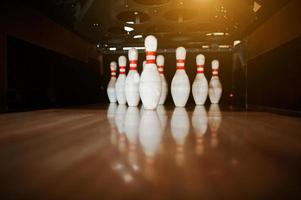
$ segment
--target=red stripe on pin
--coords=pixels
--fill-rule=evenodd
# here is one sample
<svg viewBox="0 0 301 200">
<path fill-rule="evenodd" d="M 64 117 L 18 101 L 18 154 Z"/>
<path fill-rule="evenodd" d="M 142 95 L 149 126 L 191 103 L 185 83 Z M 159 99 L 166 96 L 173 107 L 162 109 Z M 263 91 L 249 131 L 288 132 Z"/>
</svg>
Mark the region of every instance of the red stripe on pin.
<svg viewBox="0 0 301 200">
<path fill-rule="evenodd" d="M 185 63 L 185 59 L 179 59 L 178 58 L 177 63 Z"/>
<path fill-rule="evenodd" d="M 213 70 L 212 73 L 213 76 L 218 76 L 218 70 Z"/>
<path fill-rule="evenodd" d="M 146 51 L 146 56 L 155 56 L 156 54 L 156 52 L 154 51 Z"/>
<path fill-rule="evenodd" d="M 146 60 L 146 64 L 155 64 L 157 62 L 153 59 L 149 60 Z"/>
<path fill-rule="evenodd" d="M 132 64 L 137 64 L 137 60 L 130 60 L 129 63 Z"/>
<path fill-rule="evenodd" d="M 126 69 L 126 66 L 119 66 L 120 69 Z"/>
<path fill-rule="evenodd" d="M 184 70 L 185 68 L 185 66 L 177 66 L 176 69 L 179 70 Z"/>
<path fill-rule="evenodd" d="M 134 67 L 130 67 L 129 70 L 136 70 L 138 68 Z"/>
<path fill-rule="evenodd" d="M 118 74 L 126 74 L 126 72 L 121 72 Z"/>
</svg>

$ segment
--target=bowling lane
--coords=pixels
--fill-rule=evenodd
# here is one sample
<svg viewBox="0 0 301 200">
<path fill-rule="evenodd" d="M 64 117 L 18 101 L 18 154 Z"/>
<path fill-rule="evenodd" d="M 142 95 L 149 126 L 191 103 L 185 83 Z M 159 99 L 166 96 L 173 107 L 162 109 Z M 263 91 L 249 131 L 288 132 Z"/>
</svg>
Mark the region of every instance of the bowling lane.
<svg viewBox="0 0 301 200">
<path fill-rule="evenodd" d="M 217 104 L 206 107 L 178 108 L 159 106 L 156 111 L 150 111 L 139 108 L 112 104 L 106 105 L 44 110 L 31 112 L 4 114 L 0 115 L 0 151 L 1 199 L 161 199 L 226 199 L 230 198 L 241 199 L 289 199 L 301 196 L 300 172 L 301 164 L 301 118 L 292 117 L 264 112 L 246 112 L 223 110 Z"/>
</svg>

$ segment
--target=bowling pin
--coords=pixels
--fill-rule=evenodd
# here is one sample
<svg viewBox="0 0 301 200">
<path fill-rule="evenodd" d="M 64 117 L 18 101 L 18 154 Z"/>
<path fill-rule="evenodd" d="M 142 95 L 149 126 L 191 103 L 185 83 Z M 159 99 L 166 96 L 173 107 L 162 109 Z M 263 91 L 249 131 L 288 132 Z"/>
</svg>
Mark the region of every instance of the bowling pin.
<svg viewBox="0 0 301 200">
<path fill-rule="evenodd" d="M 117 102 L 115 86 L 116 82 L 116 72 L 117 66 L 116 62 L 112 61 L 110 64 L 111 76 L 111 78 L 107 87 L 107 93 L 110 103 L 115 103 Z"/>
<path fill-rule="evenodd" d="M 176 50 L 177 68 L 176 72 L 172 80 L 171 87 L 171 92 L 174 103 L 176 107 L 185 107 L 186 104 L 189 97 L 190 91 L 190 82 L 185 70 L 185 65 L 186 51 L 184 47 L 178 47 Z"/>
<path fill-rule="evenodd" d="M 164 56 L 162 55 L 158 55 L 157 58 L 157 65 L 159 73 L 160 73 L 162 87 L 161 85 L 161 94 L 159 102 L 160 105 L 164 104 L 167 96 L 168 91 L 168 87 L 166 79 L 164 75 Z"/>
<path fill-rule="evenodd" d="M 143 68 L 142 69 L 144 70 L 146 63 L 145 59 L 143 62 Z"/>
<path fill-rule="evenodd" d="M 208 120 L 206 110 L 204 106 L 199 106 L 197 105 L 194 110 L 192 116 L 192 126 L 194 129 L 196 140 L 196 146 L 195 150 L 197 155 L 202 155 L 204 151 L 204 136 L 207 130 L 208 124 Z"/>
<path fill-rule="evenodd" d="M 130 66 L 129 71 L 126 78 L 125 83 L 125 95 L 127 103 L 130 106 L 136 106 L 138 105 L 140 100 L 139 89 L 139 85 L 140 77 L 138 72 L 137 71 L 137 67 L 138 51 L 134 48 L 133 48 L 128 51 L 128 55 Z"/>
<path fill-rule="evenodd" d="M 161 94 L 161 78 L 159 72 L 158 72 L 155 59 L 156 59 L 157 41 L 157 40 L 154 36 L 150 35 L 145 38 L 146 58 L 146 63 L 143 71 L 141 75 L 139 88 L 140 96 L 145 110 L 154 109 L 156 109 L 158 105 Z"/>
<path fill-rule="evenodd" d="M 219 61 L 217 60 L 213 60 L 212 63 L 212 77 L 209 83 L 209 98 L 212 104 L 218 104 L 220 100 L 222 93 L 222 87 L 221 83 L 219 79 L 218 73 L 219 65 Z"/>
<path fill-rule="evenodd" d="M 194 100 L 197 106 L 198 105 L 204 105 L 205 102 L 207 98 L 208 92 L 208 82 L 204 74 L 204 69 L 205 59 L 204 55 L 200 54 L 196 56 L 197 69 L 197 73 L 192 86 L 192 92 Z"/>
<path fill-rule="evenodd" d="M 115 89 L 116 87 L 116 94 L 117 100 L 119 104 L 126 104 L 125 89 L 126 71 L 126 63 L 127 61 L 125 56 L 121 56 L 118 58 L 119 70 L 119 75 L 117 79 Z"/>
</svg>

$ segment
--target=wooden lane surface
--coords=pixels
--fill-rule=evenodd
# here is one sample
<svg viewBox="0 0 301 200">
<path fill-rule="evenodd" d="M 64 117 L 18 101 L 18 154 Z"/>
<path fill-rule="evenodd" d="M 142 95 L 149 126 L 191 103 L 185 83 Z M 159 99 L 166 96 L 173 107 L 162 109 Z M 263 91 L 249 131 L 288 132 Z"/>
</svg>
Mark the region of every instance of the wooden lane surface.
<svg viewBox="0 0 301 200">
<path fill-rule="evenodd" d="M 0 115 L 0 151 L 1 199 L 231 199 L 286 199 L 300 197 L 301 189 L 300 173 L 301 165 L 301 119 L 264 112 L 238 112 L 220 111 L 219 107 L 183 109 L 161 108 L 156 112 L 149 112 L 142 109 L 130 109 L 126 107 L 104 105 L 62 109 L 55 109 Z"/>
</svg>

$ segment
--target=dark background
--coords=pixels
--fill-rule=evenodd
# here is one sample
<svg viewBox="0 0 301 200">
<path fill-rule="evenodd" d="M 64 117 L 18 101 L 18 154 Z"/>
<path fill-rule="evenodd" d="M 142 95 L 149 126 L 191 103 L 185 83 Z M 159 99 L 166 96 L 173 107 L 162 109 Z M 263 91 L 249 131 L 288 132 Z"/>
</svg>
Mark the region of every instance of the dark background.
<svg viewBox="0 0 301 200">
<path fill-rule="evenodd" d="M 281 46 L 263 54 L 248 62 L 248 84 L 249 104 L 282 109 L 295 110 L 301 111 L 301 37 L 299 37 Z"/>
<path fill-rule="evenodd" d="M 7 42 L 7 78 L 8 92 L 7 96 L 8 108 L 9 111 L 15 111 L 53 107 L 71 105 L 89 104 L 104 101 L 104 88 L 101 87 L 101 78 L 99 70 L 99 62 L 93 59 L 89 59 L 88 64 L 37 46 L 13 37 L 8 37 Z"/>
</svg>

